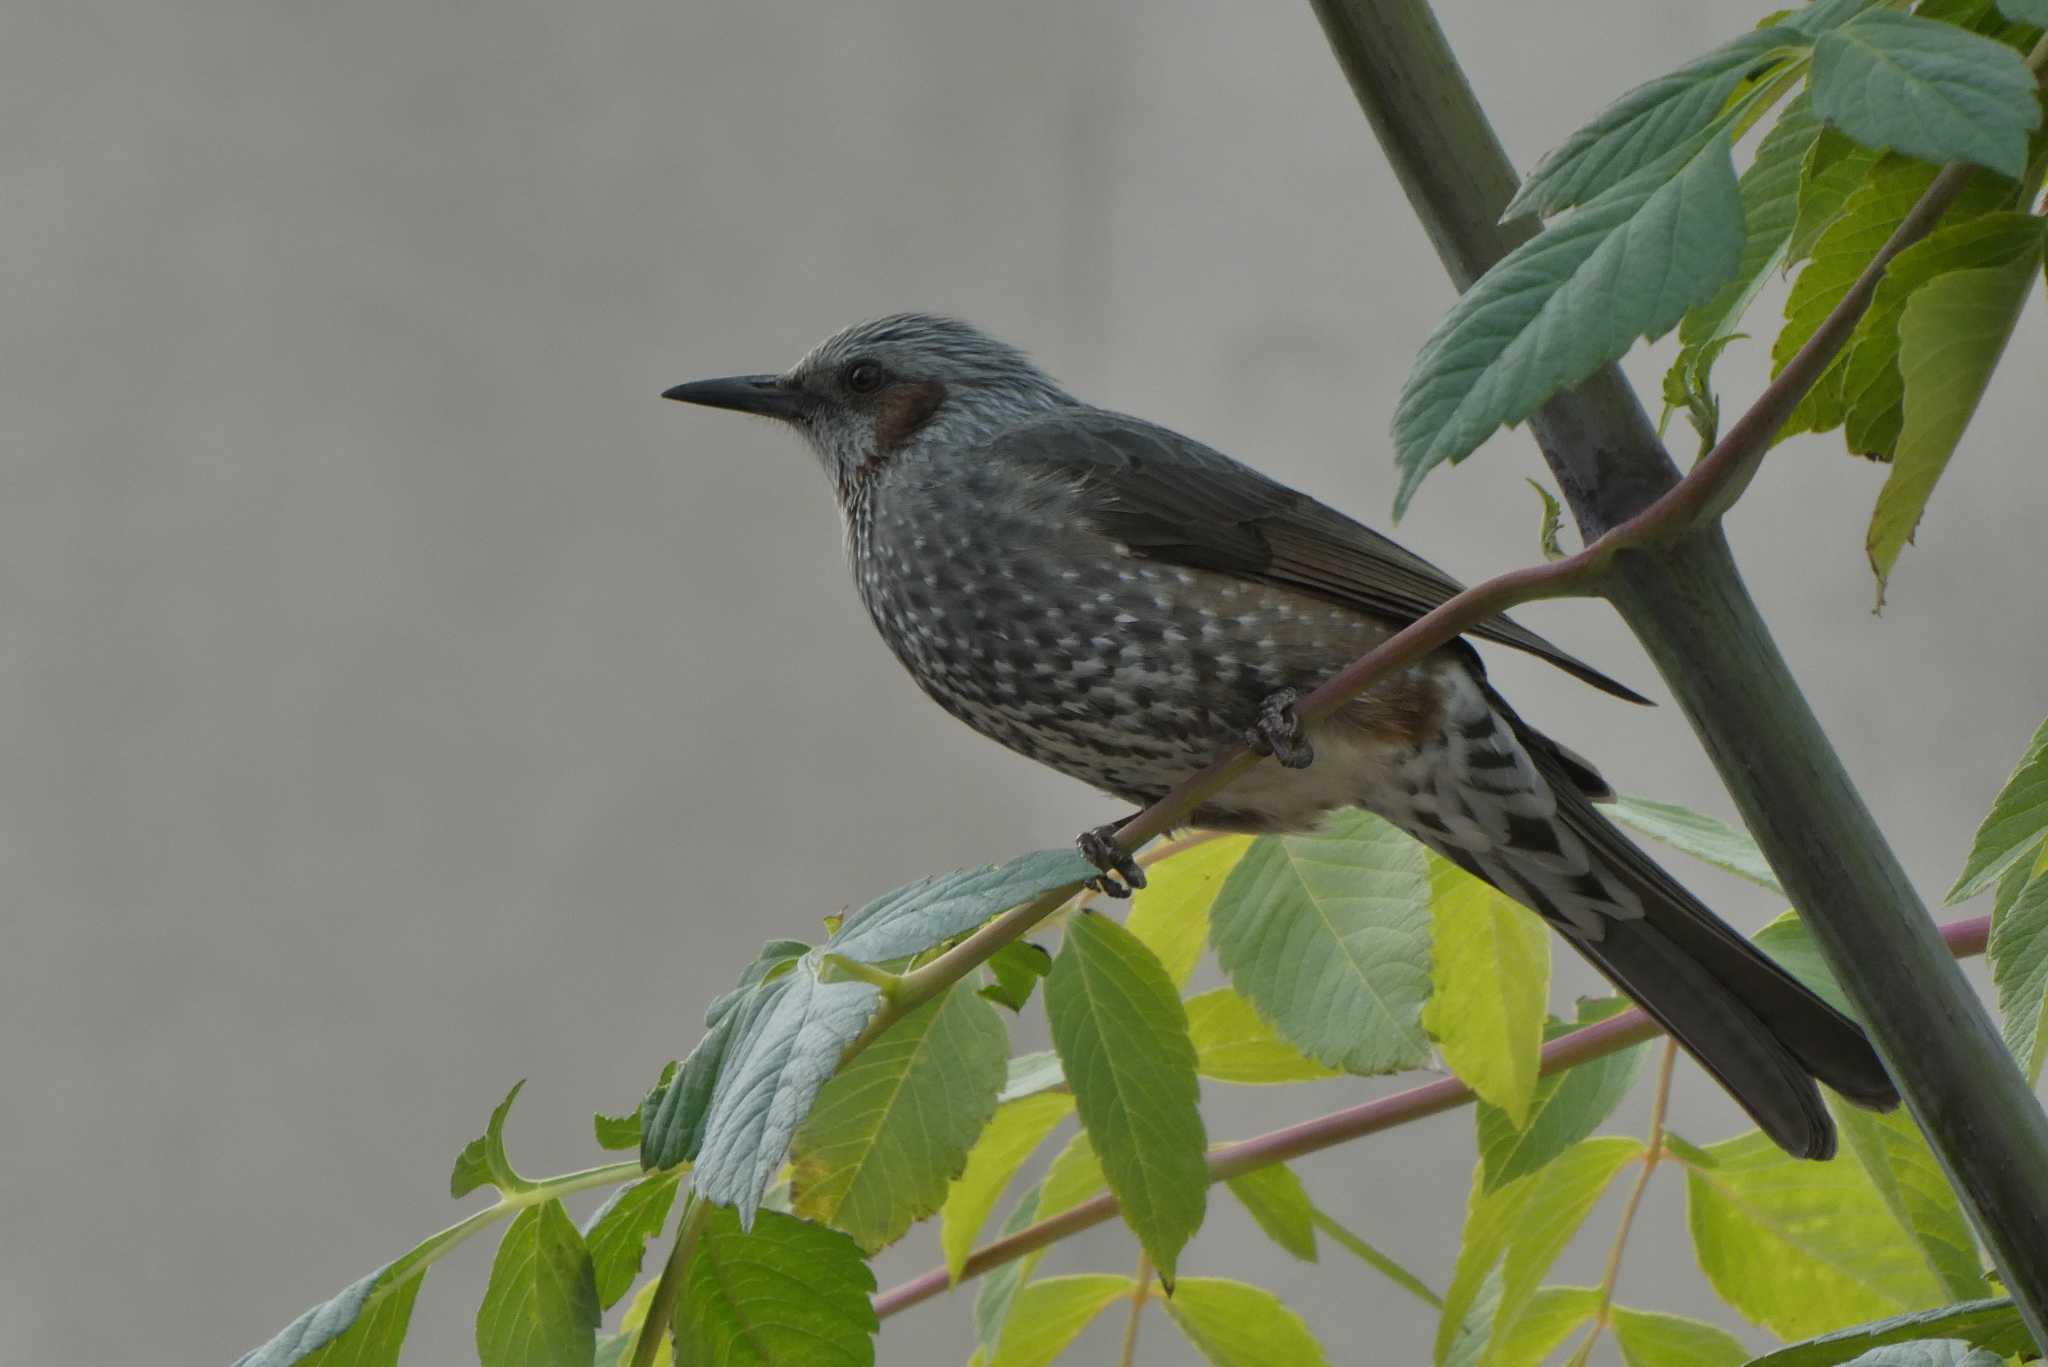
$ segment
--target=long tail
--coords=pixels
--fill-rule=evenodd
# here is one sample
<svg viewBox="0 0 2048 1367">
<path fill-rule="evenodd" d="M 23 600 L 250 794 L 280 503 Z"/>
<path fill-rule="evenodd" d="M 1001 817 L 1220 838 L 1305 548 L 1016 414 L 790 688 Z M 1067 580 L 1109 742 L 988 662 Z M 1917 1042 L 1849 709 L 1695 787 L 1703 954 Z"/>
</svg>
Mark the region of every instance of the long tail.
<svg viewBox="0 0 2048 1367">
<path fill-rule="evenodd" d="M 1606 789 L 1592 769 L 1524 724 L 1482 681 L 1465 675 L 1466 687 L 1455 687 L 1439 753 L 1418 770 L 1414 833 L 1471 872 L 1545 917 L 1600 971 L 1639 1004 L 1720 1083 L 1774 1141 L 1795 1156 L 1825 1160 L 1835 1152 L 1837 1134 L 1815 1079 L 1858 1105 L 1885 1110 L 1899 1104 L 1897 1089 L 1859 1026 L 1823 1001 L 1702 905 L 1601 814 L 1591 800 Z"/>
</svg>

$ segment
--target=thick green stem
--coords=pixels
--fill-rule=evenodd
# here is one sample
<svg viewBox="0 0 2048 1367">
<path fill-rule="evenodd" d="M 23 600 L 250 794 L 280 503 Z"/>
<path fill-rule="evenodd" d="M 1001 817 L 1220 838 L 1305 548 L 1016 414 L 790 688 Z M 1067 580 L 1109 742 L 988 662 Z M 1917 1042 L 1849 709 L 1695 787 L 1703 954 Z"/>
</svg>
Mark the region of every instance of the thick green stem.
<svg viewBox="0 0 2048 1367">
<path fill-rule="evenodd" d="M 635 1340 L 630 1367 L 652 1367 L 662 1339 L 669 1331 L 689 1264 L 712 1208 L 693 1191 L 686 1196 L 676 1241 L 666 1262 Z"/>
<path fill-rule="evenodd" d="M 1914 1115 L 1965 1203 L 2038 1343 L 2048 1347 L 2048 1120 L 2009 1056 L 1974 992 L 1941 946 L 1939 934 L 1812 714 L 1747 593 L 1717 525 L 1707 524 L 1672 548 L 1623 551 L 1612 564 L 1606 592 L 1670 685 L 1753 833 L 1867 1023 Z M 1495 223 L 1514 183 L 1513 171 L 1423 0 L 1311 0 L 1334 50 L 1451 275 L 1462 287 L 1526 236 L 1526 227 Z M 1547 403 L 1530 424 L 1588 540 L 1635 517 L 1668 489 L 1678 474 L 1647 413 L 1614 366 Z M 1738 492 L 1782 421 L 1760 410 L 1719 491 Z M 1840 311 L 1843 336 L 1868 301 L 1865 290 Z M 1937 184 L 1951 193 L 1964 173 L 1952 169 Z M 1709 518 L 1727 506 L 1718 498 L 1699 507 Z M 1821 364 L 1840 347 L 1838 338 L 1814 358 Z M 2046 44 L 2029 59 L 2039 74 Z"/>
</svg>

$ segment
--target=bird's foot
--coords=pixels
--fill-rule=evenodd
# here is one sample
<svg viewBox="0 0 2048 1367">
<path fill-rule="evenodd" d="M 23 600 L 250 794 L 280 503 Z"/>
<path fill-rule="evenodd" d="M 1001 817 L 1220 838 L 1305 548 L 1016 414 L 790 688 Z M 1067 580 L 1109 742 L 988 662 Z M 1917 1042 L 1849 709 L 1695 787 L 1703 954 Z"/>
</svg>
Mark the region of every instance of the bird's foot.
<svg viewBox="0 0 2048 1367">
<path fill-rule="evenodd" d="M 1127 898 L 1136 890 L 1146 887 L 1146 876 L 1132 854 L 1125 851 L 1115 838 L 1120 823 L 1111 823 L 1082 832 L 1075 841 L 1083 857 L 1101 872 L 1099 877 L 1089 880 L 1086 885 L 1112 898 Z"/>
<path fill-rule="evenodd" d="M 1246 743 L 1255 753 L 1272 756 L 1285 767 L 1299 769 L 1309 767 L 1315 753 L 1295 708 L 1300 696 L 1294 688 L 1282 688 L 1266 696 L 1262 703 L 1259 717 L 1246 734 Z"/>
</svg>

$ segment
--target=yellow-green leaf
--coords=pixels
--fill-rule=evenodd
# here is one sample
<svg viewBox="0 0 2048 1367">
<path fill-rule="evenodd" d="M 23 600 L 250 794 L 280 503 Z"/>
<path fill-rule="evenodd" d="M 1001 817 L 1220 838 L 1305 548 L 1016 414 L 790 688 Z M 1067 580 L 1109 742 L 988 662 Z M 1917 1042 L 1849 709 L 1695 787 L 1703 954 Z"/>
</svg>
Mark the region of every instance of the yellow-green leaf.
<svg viewBox="0 0 2048 1367">
<path fill-rule="evenodd" d="M 2013 864 L 1999 880 L 1987 953 L 1991 963 L 2005 1041 L 2031 1084 L 2038 1083 L 2048 1043 L 2048 922 L 2048 847 L 2044 847 L 2032 864 Z"/>
<path fill-rule="evenodd" d="M 1919 1252 L 1950 1300 L 1979 1299 L 1990 1295 L 1973 1233 L 1937 1160 L 1912 1118 L 1902 1108 L 1881 1114 L 1831 1100 L 1832 1111 L 1853 1155 L 1860 1162 L 1882 1200 Z"/>
<path fill-rule="evenodd" d="M 2048 721 L 2044 721 L 2034 734 L 2016 768 L 2006 780 L 1976 832 L 1963 871 L 1945 898 L 1952 905 L 1974 896 L 1997 881 L 2010 867 L 2034 856 L 2048 836 Z"/>
<path fill-rule="evenodd" d="M 1147 867 L 1147 886 L 1135 893 L 1125 927 L 1156 955 L 1177 988 L 1186 986 L 1208 940 L 1210 910 L 1228 875 L 1253 841 L 1248 835 L 1211 836 Z"/>
<path fill-rule="evenodd" d="M 1103 1309 L 1132 1293 L 1136 1286 L 1131 1278 L 1103 1273 L 1048 1278 L 1028 1283 L 1017 1293 L 1001 1336 L 989 1361 L 989 1367 L 1043 1367 L 1053 1361 Z"/>
<path fill-rule="evenodd" d="M 1715 1326 L 1679 1316 L 1614 1307 L 1611 1312 L 1614 1333 L 1627 1367 L 1742 1367 L 1752 1356 L 1740 1341 Z"/>
<path fill-rule="evenodd" d="M 1214 1367 L 1329 1367 L 1323 1349 L 1302 1319 L 1267 1290 L 1241 1282 L 1218 1278 L 1183 1278 L 1165 1307 L 1185 1335 Z"/>
<path fill-rule="evenodd" d="M 476 1318 L 476 1343 L 482 1367 L 575 1367 L 592 1363 L 601 1313 L 591 1260 L 583 1239 L 558 1199 L 551 1199 L 521 1211 L 506 1232 L 495 1259 L 486 1293 Z"/>
<path fill-rule="evenodd" d="M 1549 987 L 1550 931 L 1539 919 L 1483 882 L 1439 857 L 1432 856 L 1432 996 L 1422 1012 L 1422 1023 L 1437 1041 L 1446 1063 L 1482 1099 L 1502 1109 L 1519 1129 L 1526 1123 L 1537 1079 Z"/>
<path fill-rule="evenodd" d="M 1281 1084 L 1325 1079 L 1343 1075 L 1303 1055 L 1260 1017 L 1251 1003 L 1233 989 L 1224 986 L 1186 1000 L 1190 1039 L 1196 1051 L 1198 1072 L 1219 1081 L 1246 1084 Z"/>
<path fill-rule="evenodd" d="M 1027 1158 L 1074 1108 L 1072 1098 L 1063 1092 L 1041 1092 L 1002 1104 L 969 1151 L 963 1172 L 951 1185 L 941 1209 L 941 1243 L 950 1278 L 957 1281 L 977 1237 L 997 1199 Z"/>
<path fill-rule="evenodd" d="M 1298 1176 L 1284 1164 L 1274 1164 L 1227 1179 L 1228 1190 L 1242 1203 L 1264 1233 L 1280 1247 L 1301 1261 L 1316 1262 L 1318 1255 L 1315 1236 L 1315 1210 Z"/>
</svg>

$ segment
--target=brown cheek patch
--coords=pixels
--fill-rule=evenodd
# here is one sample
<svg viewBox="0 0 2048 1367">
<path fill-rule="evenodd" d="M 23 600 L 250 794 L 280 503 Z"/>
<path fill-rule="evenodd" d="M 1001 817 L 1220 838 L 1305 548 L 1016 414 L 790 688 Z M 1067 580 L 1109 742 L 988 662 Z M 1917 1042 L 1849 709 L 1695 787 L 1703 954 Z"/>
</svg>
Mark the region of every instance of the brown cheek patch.
<svg viewBox="0 0 2048 1367">
<path fill-rule="evenodd" d="M 899 449 L 935 414 L 943 402 L 946 391 L 944 385 L 936 381 L 901 382 L 891 385 L 878 399 L 874 430 L 877 453 L 885 455 Z"/>
</svg>

